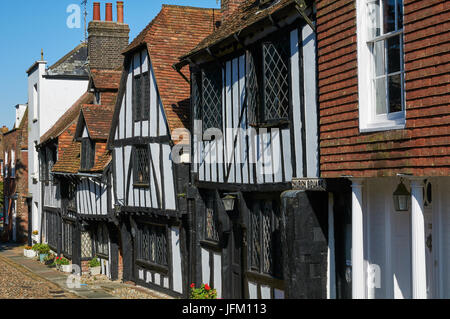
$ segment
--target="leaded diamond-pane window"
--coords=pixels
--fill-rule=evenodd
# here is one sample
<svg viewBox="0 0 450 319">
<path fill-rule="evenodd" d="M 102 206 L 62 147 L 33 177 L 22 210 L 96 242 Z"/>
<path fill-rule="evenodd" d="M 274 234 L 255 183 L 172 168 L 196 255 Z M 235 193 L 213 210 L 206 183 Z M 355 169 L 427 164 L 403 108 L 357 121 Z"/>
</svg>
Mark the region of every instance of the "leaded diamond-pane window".
<svg viewBox="0 0 450 319">
<path fill-rule="evenodd" d="M 210 128 L 215 128 L 222 129 L 222 75 L 221 68 L 211 68 L 213 67 L 202 70 L 202 107 L 201 114 L 202 112 L 203 129 L 206 130 Z"/>
<path fill-rule="evenodd" d="M 281 41 L 263 43 L 264 75 L 264 102 L 265 104 L 263 117 L 265 121 L 271 121 L 289 118 L 289 55 L 287 51 L 289 42 L 286 38 Z"/>
<path fill-rule="evenodd" d="M 81 169 L 84 170 L 89 170 L 93 168 L 95 161 L 95 142 L 88 138 L 83 138 L 82 142 L 81 157 Z"/>
<path fill-rule="evenodd" d="M 150 178 L 150 169 L 149 150 L 147 146 L 136 146 L 134 150 L 134 185 L 148 185 Z"/>
<path fill-rule="evenodd" d="M 89 231 L 86 231 L 81 233 L 81 255 L 82 259 L 89 259 L 93 257 L 92 254 L 92 248 L 93 250 L 91 234 Z"/>
<path fill-rule="evenodd" d="M 192 73 L 192 94 L 191 96 L 193 108 L 193 116 L 194 120 L 200 120 L 201 118 L 201 73 L 197 72 L 198 73 Z"/>
<path fill-rule="evenodd" d="M 62 248 L 64 255 L 65 255 L 71 258 L 72 254 L 73 236 L 74 226 L 72 223 L 68 222 L 63 222 L 62 226 L 63 230 L 63 233 Z"/>
<path fill-rule="evenodd" d="M 289 121 L 290 97 L 290 80 L 289 76 L 290 62 L 290 42 L 288 37 L 282 36 L 257 44 L 246 53 L 247 67 L 246 85 L 248 94 L 247 98 L 248 110 L 249 125 L 262 125 L 281 124 Z"/>
<path fill-rule="evenodd" d="M 149 120 L 149 112 L 148 112 L 150 105 L 150 77 L 149 72 L 145 72 L 145 73 L 138 75 L 133 78 L 133 93 L 132 91 L 133 96 L 132 101 L 133 99 L 133 117 L 135 122 L 140 121 Z"/>
<path fill-rule="evenodd" d="M 133 113 L 134 121 L 139 121 L 141 120 L 142 112 L 142 106 L 143 100 L 142 102 L 143 84 L 143 79 L 141 75 L 139 75 L 134 77 L 133 82 L 133 99 L 132 97 L 133 103 Z"/>
<path fill-rule="evenodd" d="M 168 266 L 167 247 L 167 234 L 165 226 L 153 225 L 138 225 L 137 242 L 137 259 L 145 262 L 149 262 L 157 265 L 164 266 Z"/>
<path fill-rule="evenodd" d="M 251 268 L 253 271 L 278 277 L 282 276 L 280 267 L 281 261 L 281 242 L 279 234 L 279 222 L 280 218 L 278 212 L 278 205 L 276 201 L 266 200 L 261 200 L 259 201 L 254 201 L 251 209 L 250 218 L 250 246 L 249 244 L 251 263 Z"/>
<path fill-rule="evenodd" d="M 102 224 L 98 226 L 96 236 L 95 244 L 96 252 L 97 254 L 105 257 L 109 256 L 109 239 L 108 230 L 106 226 L 107 225 Z"/>
<path fill-rule="evenodd" d="M 218 229 L 217 225 L 216 208 L 215 202 L 213 198 L 209 198 L 206 202 L 205 228 L 205 239 L 208 240 L 216 242 L 220 241 L 219 240 L 219 236 Z"/>
<path fill-rule="evenodd" d="M 247 88 L 248 116 L 248 120 L 250 125 L 255 125 L 259 124 L 260 120 L 259 118 L 260 114 L 259 110 L 260 108 L 260 92 L 258 78 L 259 80 L 258 71 L 258 65 L 260 65 L 259 61 L 260 59 L 258 53 L 260 53 L 256 50 L 253 52 L 247 52 Z"/>
</svg>

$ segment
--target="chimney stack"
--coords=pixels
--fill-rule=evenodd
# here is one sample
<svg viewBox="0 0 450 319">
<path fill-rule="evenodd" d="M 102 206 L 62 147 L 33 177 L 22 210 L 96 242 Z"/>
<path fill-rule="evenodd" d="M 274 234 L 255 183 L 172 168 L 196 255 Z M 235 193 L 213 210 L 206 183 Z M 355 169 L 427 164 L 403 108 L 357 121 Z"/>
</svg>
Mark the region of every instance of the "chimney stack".
<svg viewBox="0 0 450 319">
<path fill-rule="evenodd" d="M 106 3 L 105 8 L 106 15 L 105 19 L 107 22 L 111 22 L 113 21 L 112 14 L 112 3 Z"/>
<path fill-rule="evenodd" d="M 117 22 L 120 23 L 124 23 L 124 6 L 123 1 L 117 1 Z"/>
<path fill-rule="evenodd" d="M 246 0 L 221 0 L 221 5 L 222 21 L 223 21 L 230 15 L 234 13 L 234 11 Z"/>
<path fill-rule="evenodd" d="M 115 69 L 123 64 L 123 57 L 121 53 L 129 45 L 129 34 L 130 30 L 128 25 L 123 23 L 123 1 L 117 1 L 117 22 L 113 21 L 112 3 L 106 3 L 106 16 L 105 21 L 102 21 L 100 17 L 100 5 L 98 2 L 94 3 L 94 20 L 89 23 L 88 30 L 88 47 L 89 65 L 90 69 Z"/>
<path fill-rule="evenodd" d="M 101 19 L 100 7 L 100 3 L 98 2 L 94 2 L 93 7 L 93 20 L 96 21 L 100 21 Z"/>
</svg>

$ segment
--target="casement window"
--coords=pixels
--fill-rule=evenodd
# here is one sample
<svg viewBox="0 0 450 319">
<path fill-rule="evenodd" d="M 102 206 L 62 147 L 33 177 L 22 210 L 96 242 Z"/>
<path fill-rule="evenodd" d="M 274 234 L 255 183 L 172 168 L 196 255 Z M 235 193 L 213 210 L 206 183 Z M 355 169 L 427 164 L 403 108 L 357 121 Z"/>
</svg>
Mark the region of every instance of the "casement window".
<svg viewBox="0 0 450 319">
<path fill-rule="evenodd" d="M 267 200 L 252 201 L 249 221 L 250 225 L 250 241 L 248 246 L 251 264 L 251 271 L 279 278 L 282 278 L 282 271 L 280 267 L 282 263 L 281 258 L 280 216 L 279 208 L 276 201 Z"/>
<path fill-rule="evenodd" d="M 404 63 L 403 18 L 403 0 L 358 0 L 357 5 L 358 49 L 358 73 L 359 91 L 360 125 L 361 131 L 371 131 L 405 128 L 405 101 L 404 84 L 405 80 Z"/>
<path fill-rule="evenodd" d="M 48 212 L 48 210 L 45 215 L 46 217 L 47 242 L 52 249 L 56 250 L 58 246 L 58 240 L 59 224 L 60 220 L 58 215 L 56 213 Z"/>
<path fill-rule="evenodd" d="M 93 168 L 94 167 L 95 159 L 95 142 L 93 141 L 89 138 L 84 138 L 82 139 L 81 160 L 81 169 L 84 170 L 89 170 Z"/>
<path fill-rule="evenodd" d="M 167 238 L 167 231 L 165 226 L 156 225 L 150 224 L 138 224 L 137 239 L 136 243 L 137 247 L 137 257 L 138 261 L 149 263 L 164 267 L 168 267 Z"/>
<path fill-rule="evenodd" d="M 57 150 L 55 146 L 47 146 L 40 151 L 40 163 L 41 161 L 40 170 L 40 178 L 41 182 L 48 182 L 53 181 L 51 173 L 51 171 L 53 167 L 57 160 Z"/>
<path fill-rule="evenodd" d="M 247 101 L 249 113 L 249 123 L 254 126 L 275 125 L 289 122 L 290 98 L 290 81 L 289 77 L 290 63 L 290 42 L 288 36 L 282 36 L 275 39 L 264 41 L 256 45 L 246 53 L 247 67 Z"/>
<path fill-rule="evenodd" d="M 149 150 L 148 146 L 134 146 L 134 163 L 133 167 L 134 183 L 135 186 L 148 186 L 150 181 L 150 159 Z"/>
<path fill-rule="evenodd" d="M 76 184 L 72 182 L 66 181 L 66 183 L 64 183 L 65 190 L 67 198 L 67 207 L 68 209 L 76 212 L 77 207 L 76 206 L 76 192 L 77 188 Z"/>
<path fill-rule="evenodd" d="M 203 131 L 205 131 L 210 128 L 216 128 L 222 130 L 223 121 L 222 118 L 222 70 L 217 64 L 207 66 L 200 72 L 193 74 L 192 91 L 192 102 L 194 106 L 194 119 L 202 121 Z"/>
<path fill-rule="evenodd" d="M 150 91 L 150 78 L 149 71 L 141 74 L 134 76 L 133 81 L 133 93 L 132 91 L 133 99 L 133 117 L 135 122 L 149 120 Z"/>
<path fill-rule="evenodd" d="M 62 250 L 64 255 L 68 257 L 72 257 L 73 240 L 74 228 L 74 224 L 70 222 L 63 221 L 62 228 Z"/>
<path fill-rule="evenodd" d="M 205 218 L 205 222 L 204 239 L 211 242 L 215 242 L 215 243 L 219 242 L 219 237 L 218 226 L 217 207 L 216 202 L 214 196 L 209 196 L 206 200 Z"/>
<path fill-rule="evenodd" d="M 93 245 L 91 233 L 90 231 L 82 231 L 81 234 L 81 258 L 84 260 L 88 260 L 92 258 L 93 256 Z"/>
<path fill-rule="evenodd" d="M 97 227 L 97 230 L 95 238 L 95 250 L 97 255 L 99 256 L 107 259 L 109 255 L 109 238 L 107 226 L 103 224 L 102 224 Z"/>
</svg>

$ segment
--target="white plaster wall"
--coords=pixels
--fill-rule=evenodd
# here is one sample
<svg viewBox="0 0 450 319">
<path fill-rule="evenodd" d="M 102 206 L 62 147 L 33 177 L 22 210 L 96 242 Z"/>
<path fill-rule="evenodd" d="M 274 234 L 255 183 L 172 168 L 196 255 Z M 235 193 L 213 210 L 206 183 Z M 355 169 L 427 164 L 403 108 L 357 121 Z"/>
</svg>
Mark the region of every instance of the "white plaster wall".
<svg viewBox="0 0 450 319">
<path fill-rule="evenodd" d="M 29 152 L 28 160 L 29 178 L 29 191 L 33 198 L 33 202 L 37 204 L 37 209 L 33 208 L 33 230 L 41 231 L 41 225 L 42 207 L 40 183 L 33 184 L 33 177 L 39 179 L 39 171 L 38 154 L 35 148 L 36 144 L 40 144 L 40 137 L 48 131 L 56 122 L 86 91 L 88 87 L 88 80 L 48 79 L 43 77 L 46 73 L 45 69 L 47 64 L 45 61 L 39 61 L 35 70 L 28 75 L 28 100 L 29 114 L 28 112 L 29 128 L 28 146 Z M 37 83 L 37 99 L 33 98 L 34 87 Z"/>
</svg>

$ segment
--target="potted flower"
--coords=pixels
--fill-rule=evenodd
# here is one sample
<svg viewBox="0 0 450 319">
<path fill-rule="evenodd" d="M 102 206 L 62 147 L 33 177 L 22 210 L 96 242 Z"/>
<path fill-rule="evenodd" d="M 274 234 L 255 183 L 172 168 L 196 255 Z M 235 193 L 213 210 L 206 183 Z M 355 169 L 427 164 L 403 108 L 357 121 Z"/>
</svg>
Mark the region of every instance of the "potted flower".
<svg viewBox="0 0 450 319">
<path fill-rule="evenodd" d="M 96 255 L 89 263 L 90 273 L 92 276 L 99 275 L 101 272 L 101 265 Z"/>
<path fill-rule="evenodd" d="M 63 272 L 68 273 L 72 273 L 72 265 L 71 265 L 69 260 L 63 257 L 58 257 L 56 263 L 59 264 L 59 269 Z"/>
<path fill-rule="evenodd" d="M 33 250 L 38 254 L 40 262 L 43 263 L 44 263 L 45 258 L 47 257 L 50 251 L 50 249 L 48 245 L 46 244 L 36 244 L 33 246 Z"/>
<path fill-rule="evenodd" d="M 190 285 L 191 290 L 190 299 L 217 299 L 217 293 L 216 289 L 213 289 L 207 284 L 202 285 L 200 288 L 196 288 L 194 283 Z"/>
<path fill-rule="evenodd" d="M 28 258 L 32 258 L 36 257 L 36 253 L 33 249 L 33 247 L 29 246 L 25 246 L 24 251 L 24 256 Z"/>
<path fill-rule="evenodd" d="M 39 239 L 39 236 L 38 238 L 39 232 L 36 230 L 32 232 L 32 237 L 33 243 L 38 243 Z"/>
</svg>

